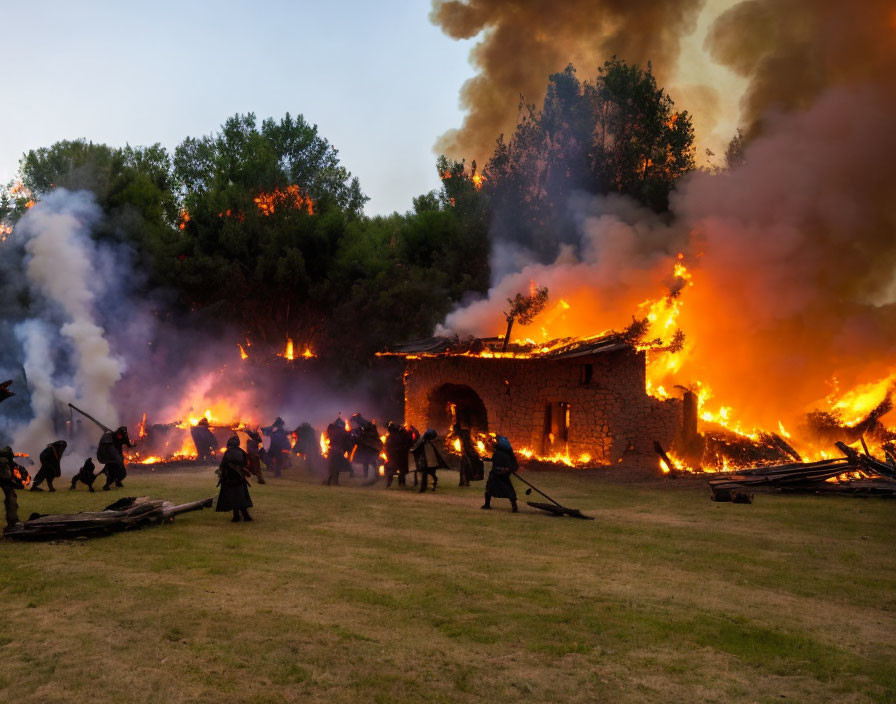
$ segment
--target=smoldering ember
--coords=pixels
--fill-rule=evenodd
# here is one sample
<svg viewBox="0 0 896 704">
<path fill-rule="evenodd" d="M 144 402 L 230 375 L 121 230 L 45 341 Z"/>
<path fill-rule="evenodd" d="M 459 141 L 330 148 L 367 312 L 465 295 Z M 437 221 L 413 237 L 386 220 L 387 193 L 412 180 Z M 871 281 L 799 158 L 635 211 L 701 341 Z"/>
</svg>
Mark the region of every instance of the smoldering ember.
<svg viewBox="0 0 896 704">
<path fill-rule="evenodd" d="M 104 60 L 104 78 L 85 85 L 62 69 L 84 69 L 49 24 L 32 22 L 34 48 L 10 45 L 35 74 L 10 92 L 16 122 L 0 149 L 11 179 L 0 185 L 0 484 L 4 494 L 0 699 L 18 702 L 412 702 L 891 702 L 896 691 L 893 534 L 896 518 L 896 186 L 890 172 L 896 149 L 896 10 L 890 1 L 724 0 L 648 3 L 434 0 L 428 14 L 385 5 L 230 16 L 227 12 L 132 17 L 126 7 L 93 24 L 59 6 L 47 12 Z M 191 51 L 165 41 L 174 26 L 187 29 Z M 156 90 L 156 80 L 177 74 L 190 88 Z M 433 159 L 420 170 L 420 130 Z M 449 58 L 460 45 L 469 65 Z"/>
</svg>

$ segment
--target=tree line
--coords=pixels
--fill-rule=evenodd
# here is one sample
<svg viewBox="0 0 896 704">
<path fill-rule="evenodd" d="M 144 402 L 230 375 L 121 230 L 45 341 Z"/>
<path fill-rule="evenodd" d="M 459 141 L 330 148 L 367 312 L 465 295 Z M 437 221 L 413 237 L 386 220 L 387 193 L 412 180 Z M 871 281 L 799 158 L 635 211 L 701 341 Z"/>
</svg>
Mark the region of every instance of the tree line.
<svg viewBox="0 0 896 704">
<path fill-rule="evenodd" d="M 27 152 L 18 164 L 21 187 L 8 186 L 0 192 L 0 222 L 14 223 L 31 202 L 57 187 L 91 190 L 106 216 L 93 237 L 129 246 L 145 272 L 138 285 L 147 292 L 166 291 L 172 315 L 192 315 L 210 325 L 226 324 L 259 348 L 280 348 L 286 338 L 352 366 L 386 346 L 428 335 L 453 306 L 488 289 L 493 238 L 512 239 L 546 261 L 556 254 L 561 243 L 575 241 L 575 223 L 564 203 L 572 193 L 623 194 L 661 213 L 677 180 L 694 167 L 693 130 L 688 113 L 675 111 L 671 98 L 656 83 L 649 66 L 638 68 L 614 57 L 583 83 L 572 66 L 550 77 L 543 106 L 522 104 L 515 134 L 497 137 L 494 153 L 483 168 L 441 157 L 435 162 L 443 187 L 416 197 L 407 213 L 367 217 L 361 185 L 340 162 L 338 151 L 301 115 L 258 121 L 253 113 L 229 117 L 214 135 L 187 138 L 171 152 L 159 145 L 119 148 L 78 139 Z"/>
</svg>

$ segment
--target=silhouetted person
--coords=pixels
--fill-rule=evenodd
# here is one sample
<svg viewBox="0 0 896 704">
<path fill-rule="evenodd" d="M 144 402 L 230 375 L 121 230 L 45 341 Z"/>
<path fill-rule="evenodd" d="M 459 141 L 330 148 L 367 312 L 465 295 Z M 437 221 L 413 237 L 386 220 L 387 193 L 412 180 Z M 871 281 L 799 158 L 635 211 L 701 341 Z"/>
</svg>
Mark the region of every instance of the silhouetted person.
<svg viewBox="0 0 896 704">
<path fill-rule="evenodd" d="M 263 433 L 270 436 L 271 440 L 267 452 L 269 468 L 273 471 L 275 477 L 280 477 L 282 471 L 289 463 L 289 459 L 291 451 L 291 447 L 288 436 L 284 429 L 285 422 L 281 417 L 277 417 L 273 424 L 262 429 Z"/>
<path fill-rule="evenodd" d="M 491 498 L 506 498 L 510 500 L 513 512 L 518 512 L 516 492 L 511 480 L 511 475 L 517 471 L 518 464 L 508 439 L 503 436 L 498 436 L 492 459 L 492 467 L 488 476 L 482 509 L 490 509 Z"/>
<path fill-rule="evenodd" d="M 39 486 L 46 479 L 49 492 L 54 492 L 53 480 L 61 475 L 60 460 L 67 446 L 67 442 L 63 440 L 59 440 L 47 445 L 45 449 L 41 452 L 39 457 L 41 465 L 30 491 L 43 491 Z"/>
<path fill-rule="evenodd" d="M 315 430 L 309 423 L 305 422 L 298 426 L 294 432 L 296 438 L 296 442 L 293 448 L 293 453 L 303 459 L 308 460 L 319 452 L 319 440 Z"/>
<path fill-rule="evenodd" d="M 105 465 L 101 473 L 106 473 L 106 482 L 103 487 L 103 491 L 108 491 L 113 483 L 120 488 L 127 473 L 123 453 L 123 446 L 133 447 L 126 426 L 120 426 L 117 430 L 104 432 L 100 439 L 96 454 L 97 460 Z"/>
<path fill-rule="evenodd" d="M 3 493 L 6 524 L 5 530 L 10 530 L 19 522 L 18 513 L 18 507 L 16 489 L 24 487 L 21 478 L 21 468 L 15 463 L 13 449 L 9 446 L 2 446 L 0 450 L 0 487 Z"/>
<path fill-rule="evenodd" d="M 253 520 L 247 510 L 254 505 L 249 494 L 247 477 L 249 476 L 247 453 L 240 448 L 240 442 L 238 436 L 233 436 L 227 442 L 227 448 L 222 458 L 218 472 L 220 489 L 216 506 L 216 512 L 232 511 L 232 522 L 247 521 Z"/>
<path fill-rule="evenodd" d="M 413 450 L 416 468 L 422 475 L 419 492 L 422 493 L 426 491 L 429 477 L 432 477 L 432 490 L 435 491 L 438 481 L 436 469 L 449 467 L 434 444 L 434 440 L 438 437 L 436 431 L 430 428 L 423 435 L 417 443 Z"/>
<path fill-rule="evenodd" d="M 217 440 L 211 431 L 209 426 L 209 422 L 207 418 L 203 418 L 198 421 L 197 425 L 191 427 L 190 431 L 197 453 L 197 459 L 202 462 L 207 462 L 217 454 L 218 446 Z"/>
<path fill-rule="evenodd" d="M 355 440 L 354 460 L 362 465 L 364 478 L 368 478 L 369 468 L 372 464 L 375 472 L 379 464 L 380 454 L 382 450 L 383 443 L 380 438 L 378 429 L 374 421 L 365 421 L 360 428 Z"/>
<path fill-rule="evenodd" d="M 400 425 L 390 421 L 387 427 L 388 433 L 385 442 L 385 453 L 387 458 L 385 464 L 386 488 L 390 487 L 395 474 L 398 473 L 398 486 L 406 486 L 406 477 L 409 471 L 409 453 L 413 444 L 411 433 Z"/>
<path fill-rule="evenodd" d="M 262 449 L 262 439 L 258 432 L 253 430 L 246 431 L 248 437 L 246 451 L 248 458 L 248 469 L 250 473 L 256 477 L 259 484 L 265 484 L 261 466 L 260 450 Z"/>
<path fill-rule="evenodd" d="M 329 442 L 328 457 L 328 485 L 339 483 L 339 472 L 350 471 L 352 465 L 347 457 L 355 443 L 351 434 L 346 428 L 344 421 L 339 417 L 327 427 L 326 435 Z"/>
<path fill-rule="evenodd" d="M 93 484 L 97 476 L 92 458 L 88 457 L 77 474 L 73 476 L 71 483 L 70 490 L 74 490 L 78 481 L 82 482 L 88 486 L 90 493 L 94 492 Z"/>
<path fill-rule="evenodd" d="M 462 428 L 458 425 L 455 425 L 453 430 L 460 440 L 461 446 L 461 460 L 459 472 L 459 487 L 469 486 L 470 480 L 482 480 L 484 471 L 483 462 L 473 442 L 470 429 Z"/>
</svg>

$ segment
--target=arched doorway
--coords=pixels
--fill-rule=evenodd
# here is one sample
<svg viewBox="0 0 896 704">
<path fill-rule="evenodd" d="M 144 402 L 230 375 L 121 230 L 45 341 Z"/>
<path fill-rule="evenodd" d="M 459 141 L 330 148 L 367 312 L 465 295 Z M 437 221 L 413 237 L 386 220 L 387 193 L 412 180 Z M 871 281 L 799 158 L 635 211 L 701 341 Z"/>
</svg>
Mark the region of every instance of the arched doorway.
<svg viewBox="0 0 896 704">
<path fill-rule="evenodd" d="M 429 395 L 429 402 L 427 416 L 428 426 L 433 428 L 443 435 L 449 431 L 455 422 L 475 432 L 488 433 L 487 411 L 483 402 L 476 392 L 470 386 L 454 384 L 445 384 L 432 391 Z"/>
</svg>

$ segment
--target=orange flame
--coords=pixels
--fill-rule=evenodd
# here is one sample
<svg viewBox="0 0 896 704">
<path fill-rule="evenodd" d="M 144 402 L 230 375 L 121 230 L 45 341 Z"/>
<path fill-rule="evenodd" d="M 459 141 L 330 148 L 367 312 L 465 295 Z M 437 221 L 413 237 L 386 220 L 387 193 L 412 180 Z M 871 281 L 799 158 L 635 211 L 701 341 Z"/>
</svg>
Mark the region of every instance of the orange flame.
<svg viewBox="0 0 896 704">
<path fill-rule="evenodd" d="M 299 211 L 305 210 L 311 216 L 314 212 L 314 203 L 297 185 L 289 185 L 282 192 L 277 186 L 272 193 L 261 193 L 253 199 L 257 207 L 264 217 L 272 215 L 279 206 L 290 207 Z"/>
</svg>

